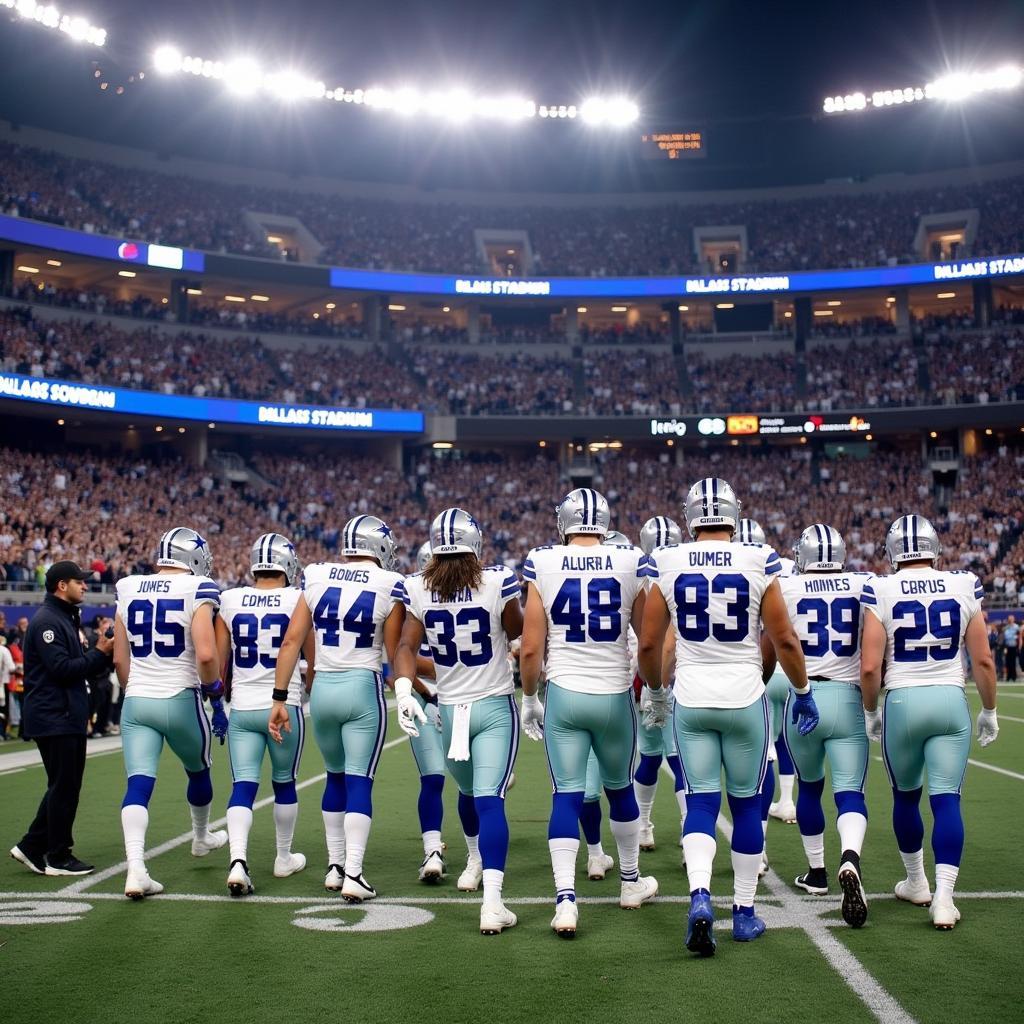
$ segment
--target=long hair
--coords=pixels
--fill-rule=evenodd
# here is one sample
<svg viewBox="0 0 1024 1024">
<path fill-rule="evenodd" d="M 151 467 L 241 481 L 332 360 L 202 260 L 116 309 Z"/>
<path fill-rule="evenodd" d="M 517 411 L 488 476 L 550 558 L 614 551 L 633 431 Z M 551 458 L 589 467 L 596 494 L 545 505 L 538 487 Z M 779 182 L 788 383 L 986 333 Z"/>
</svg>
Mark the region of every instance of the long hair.
<svg viewBox="0 0 1024 1024">
<path fill-rule="evenodd" d="M 444 601 L 450 600 L 461 590 L 478 588 L 482 579 L 482 564 L 474 552 L 453 554 L 433 554 L 423 574 L 425 584 Z"/>
</svg>

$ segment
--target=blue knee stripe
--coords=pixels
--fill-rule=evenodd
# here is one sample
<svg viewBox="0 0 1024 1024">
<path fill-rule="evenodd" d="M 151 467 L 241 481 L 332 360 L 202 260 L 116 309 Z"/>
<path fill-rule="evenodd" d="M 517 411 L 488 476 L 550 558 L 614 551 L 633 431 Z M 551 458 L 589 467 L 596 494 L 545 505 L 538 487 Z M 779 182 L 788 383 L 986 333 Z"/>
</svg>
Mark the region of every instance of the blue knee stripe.
<svg viewBox="0 0 1024 1024">
<path fill-rule="evenodd" d="M 420 791 L 418 801 L 418 810 L 421 832 L 440 831 L 443 819 L 443 799 L 444 775 L 421 775 L 420 782 Z"/>
<path fill-rule="evenodd" d="M 128 778 L 126 792 L 121 806 L 140 805 L 147 808 L 155 786 L 156 779 L 152 777 L 143 775 L 133 775 Z"/>
<path fill-rule="evenodd" d="M 862 814 L 866 819 L 868 816 L 865 798 L 863 793 L 859 791 L 845 791 L 835 793 L 834 797 L 838 814 L 851 813 Z M 804 783 L 801 783 L 799 788 L 803 789 Z"/>
<path fill-rule="evenodd" d="M 924 830 L 923 820 L 920 813 L 919 803 L 922 795 L 922 788 L 909 791 L 892 790 L 894 799 L 892 822 L 899 849 L 905 853 L 912 853 L 922 849 Z"/>
<path fill-rule="evenodd" d="M 760 793 L 746 798 L 728 794 L 728 800 L 733 820 L 732 851 L 744 854 L 756 854 L 762 852 L 764 839 L 760 815 L 761 801 Z"/>
<path fill-rule="evenodd" d="M 794 765 L 785 737 L 784 730 L 781 730 L 775 741 L 778 771 L 780 775 L 792 775 L 796 774 Z"/>
<path fill-rule="evenodd" d="M 598 845 L 601 841 L 601 834 L 602 814 L 600 800 L 584 801 L 579 820 L 583 830 L 586 842 L 590 845 Z"/>
<path fill-rule="evenodd" d="M 721 792 L 687 794 L 687 811 L 684 830 L 685 835 L 700 833 L 714 836 L 716 831 L 718 817 L 721 805 Z"/>
<path fill-rule="evenodd" d="M 205 768 L 197 772 L 188 772 L 189 778 L 186 795 L 188 803 L 193 806 L 202 807 L 209 805 L 213 798 L 213 790 L 210 769 Z"/>
<path fill-rule="evenodd" d="M 935 863 L 959 866 L 963 850 L 965 833 L 961 812 L 961 799 L 959 794 L 949 793 L 929 796 L 934 818 L 932 845 Z"/>
<path fill-rule="evenodd" d="M 581 816 L 584 805 L 584 792 L 557 792 L 553 794 L 551 815 L 549 820 L 548 839 L 570 838 L 578 840 Z"/>
<path fill-rule="evenodd" d="M 648 786 L 653 785 L 657 782 L 659 770 L 662 758 L 660 754 L 656 755 L 641 754 L 639 764 L 635 772 L 634 778 L 637 783 Z"/>
<path fill-rule="evenodd" d="M 297 804 L 297 798 L 296 785 L 294 781 L 280 782 L 273 781 L 272 784 L 275 796 L 275 803 L 283 805 Z"/>
<path fill-rule="evenodd" d="M 458 811 L 464 834 L 471 837 L 479 836 L 480 831 L 480 823 L 475 801 L 473 795 L 460 792 L 458 796 Z"/>
<path fill-rule="evenodd" d="M 476 812 L 479 819 L 479 846 L 483 869 L 504 870 L 507 856 L 509 841 L 509 833 L 505 810 L 504 798 L 495 796 L 475 797 Z"/>
<path fill-rule="evenodd" d="M 674 789 L 677 793 L 685 788 L 685 782 L 680 759 L 678 755 L 675 754 L 667 756 L 666 760 L 672 772 L 674 779 Z"/>
<path fill-rule="evenodd" d="M 366 776 L 351 774 L 347 774 L 346 778 L 347 800 L 346 812 L 351 813 L 360 813 L 372 818 L 372 779 Z"/>
<path fill-rule="evenodd" d="M 823 834 L 825 827 L 825 820 L 822 804 L 822 798 L 825 782 L 824 778 L 816 781 L 800 781 L 796 805 L 798 826 L 801 834 L 805 836 L 814 836 Z"/>
<path fill-rule="evenodd" d="M 624 788 L 615 790 L 609 789 L 605 790 L 609 803 L 609 816 L 611 820 L 626 822 L 635 820 L 639 818 L 639 807 L 637 803 L 634 789 L 631 785 Z"/>
<path fill-rule="evenodd" d="M 337 773 L 328 771 L 322 801 L 322 810 L 329 812 L 346 812 L 347 794 L 346 777 L 345 773 Z"/>
<path fill-rule="evenodd" d="M 767 764 L 763 783 L 760 796 L 761 804 L 761 820 L 766 822 L 769 816 L 769 807 L 773 800 L 775 787 L 775 776 L 773 763 L 769 761 Z"/>
<path fill-rule="evenodd" d="M 256 798 L 259 784 L 255 782 L 243 781 L 239 781 L 234 783 L 228 805 L 229 808 L 238 806 L 243 807 L 252 808 Z"/>
</svg>

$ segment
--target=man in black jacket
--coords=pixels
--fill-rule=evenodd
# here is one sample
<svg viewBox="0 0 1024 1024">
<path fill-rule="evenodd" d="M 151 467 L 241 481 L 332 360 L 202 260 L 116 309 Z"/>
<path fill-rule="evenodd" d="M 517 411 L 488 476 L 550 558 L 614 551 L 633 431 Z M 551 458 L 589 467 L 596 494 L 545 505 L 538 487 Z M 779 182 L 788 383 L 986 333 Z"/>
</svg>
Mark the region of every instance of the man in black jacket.
<svg viewBox="0 0 1024 1024">
<path fill-rule="evenodd" d="M 23 838 L 11 849 L 11 856 L 36 873 L 50 875 L 84 875 L 94 869 L 74 856 L 72 830 L 78 804 L 86 758 L 86 738 L 90 714 L 87 678 L 103 668 L 109 673 L 112 663 L 113 638 L 100 637 L 92 650 L 84 652 L 79 611 L 86 589 L 85 581 L 92 576 L 71 561 L 59 561 L 46 572 L 46 598 L 28 626 L 24 643 L 25 684 L 22 732 L 36 741 L 47 775 L 48 787 L 35 818 Z"/>
</svg>

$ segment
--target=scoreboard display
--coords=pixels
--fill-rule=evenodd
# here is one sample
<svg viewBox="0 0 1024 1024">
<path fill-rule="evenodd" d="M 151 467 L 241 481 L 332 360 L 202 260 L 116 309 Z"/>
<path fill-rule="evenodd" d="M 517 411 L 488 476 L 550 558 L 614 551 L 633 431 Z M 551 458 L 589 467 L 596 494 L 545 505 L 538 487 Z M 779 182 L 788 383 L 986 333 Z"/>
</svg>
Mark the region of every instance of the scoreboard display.
<svg viewBox="0 0 1024 1024">
<path fill-rule="evenodd" d="M 706 141 L 703 131 L 693 130 L 694 131 L 652 132 L 641 135 L 641 141 L 644 156 L 650 159 L 667 159 L 672 160 L 702 158 L 706 156 Z"/>
</svg>

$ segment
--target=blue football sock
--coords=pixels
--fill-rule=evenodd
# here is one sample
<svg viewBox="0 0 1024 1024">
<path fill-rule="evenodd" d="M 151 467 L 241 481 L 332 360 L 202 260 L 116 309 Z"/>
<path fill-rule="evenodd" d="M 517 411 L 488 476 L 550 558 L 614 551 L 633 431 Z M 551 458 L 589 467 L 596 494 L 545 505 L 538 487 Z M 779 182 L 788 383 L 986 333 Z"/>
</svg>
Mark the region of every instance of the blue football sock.
<svg viewBox="0 0 1024 1024">
<path fill-rule="evenodd" d="M 674 778 L 674 789 L 677 793 L 684 788 L 685 784 L 680 758 L 676 755 L 669 755 L 666 759 Z"/>
<path fill-rule="evenodd" d="M 716 833 L 717 821 L 721 805 L 721 792 L 712 793 L 695 793 L 687 795 L 687 812 L 684 830 L 684 835 L 689 835 L 695 833 L 702 833 L 714 837 Z M 758 828 L 760 831 L 760 820 L 758 820 Z"/>
<path fill-rule="evenodd" d="M 641 785 L 650 786 L 656 784 L 658 777 L 658 771 L 661 765 L 662 757 L 660 754 L 656 755 L 641 754 L 639 763 L 636 769 L 634 776 L 635 781 Z"/>
<path fill-rule="evenodd" d="M 823 778 L 816 781 L 809 781 L 801 780 L 797 795 L 796 808 L 798 825 L 801 835 L 810 836 L 817 836 L 823 834 L 825 830 L 825 819 L 822 804 L 822 799 L 825 782 Z"/>
<path fill-rule="evenodd" d="M 601 844 L 601 838 L 602 811 L 599 798 L 598 800 L 584 801 L 579 820 L 583 830 L 586 843 L 591 846 Z"/>
<path fill-rule="evenodd" d="M 491 869 L 504 871 L 509 843 L 509 831 L 505 811 L 505 803 L 502 798 L 495 796 L 474 798 L 479 824 L 479 844 L 482 866 L 485 871 Z"/>
<path fill-rule="evenodd" d="M 838 814 L 853 813 L 859 814 L 867 818 L 868 814 L 864 794 L 859 791 L 843 791 L 835 793 L 834 797 Z M 800 790 L 801 795 L 805 784 L 801 781 Z"/>
<path fill-rule="evenodd" d="M 558 839 L 563 838 L 578 839 L 581 818 L 584 805 L 584 792 L 555 792 L 552 799 L 552 808 L 549 822 L 548 839 Z"/>
<path fill-rule="evenodd" d="M 480 823 L 475 801 L 473 795 L 460 792 L 458 796 L 457 808 L 464 835 L 473 837 L 480 835 Z"/>
<path fill-rule="evenodd" d="M 272 781 L 272 786 L 275 796 L 275 803 L 282 805 L 294 804 L 298 803 L 296 787 L 295 781 L 281 782 Z"/>
<path fill-rule="evenodd" d="M 609 802 L 609 816 L 612 821 L 622 821 L 626 822 L 635 820 L 639 818 L 639 807 L 637 803 L 634 789 L 632 785 L 620 789 L 614 790 L 606 788 L 605 792 Z"/>
<path fill-rule="evenodd" d="M 210 769 L 205 768 L 197 772 L 188 772 L 188 782 L 186 794 L 187 803 L 197 807 L 204 807 L 210 804 L 213 798 L 213 790 Z"/>
<path fill-rule="evenodd" d="M 960 866 L 965 834 L 961 810 L 961 799 L 959 794 L 948 793 L 930 796 L 930 802 L 934 817 L 934 823 L 932 837 L 932 847 L 936 864 Z"/>
<path fill-rule="evenodd" d="M 759 794 L 748 797 L 739 797 L 729 794 L 728 799 L 733 821 L 732 851 L 742 854 L 760 854 L 763 849 L 763 834 L 761 822 L 761 798 Z"/>
<path fill-rule="evenodd" d="M 373 780 L 366 776 L 347 774 L 346 779 L 347 801 L 346 812 L 362 814 L 368 817 L 372 817 L 372 799 L 371 799 Z"/>
<path fill-rule="evenodd" d="M 767 821 L 769 816 L 769 807 L 774 798 L 775 782 L 774 764 L 770 760 L 767 764 L 764 780 L 761 791 L 761 821 Z"/>
<path fill-rule="evenodd" d="M 443 797 L 444 775 L 426 775 L 420 777 L 420 791 L 417 805 L 421 832 L 441 831 L 443 817 Z"/>
<path fill-rule="evenodd" d="M 329 812 L 345 812 L 347 801 L 347 782 L 345 773 L 337 773 L 328 771 L 322 801 L 322 810 Z"/>
<path fill-rule="evenodd" d="M 125 795 L 121 806 L 140 805 L 147 808 L 155 786 L 156 778 L 143 775 L 133 775 L 128 778 Z"/>
<path fill-rule="evenodd" d="M 228 807 L 246 807 L 251 809 L 255 801 L 258 790 L 258 783 L 249 781 L 239 781 L 234 783 L 228 805 Z"/>
<path fill-rule="evenodd" d="M 792 775 L 796 774 L 795 767 L 783 732 L 779 733 L 775 743 L 777 762 L 777 770 L 780 775 Z"/>
<path fill-rule="evenodd" d="M 923 844 L 924 828 L 919 805 L 922 794 L 922 788 L 904 792 L 897 789 L 893 790 L 894 803 L 892 819 L 894 831 L 900 851 L 906 853 L 913 853 L 921 849 Z"/>
</svg>

